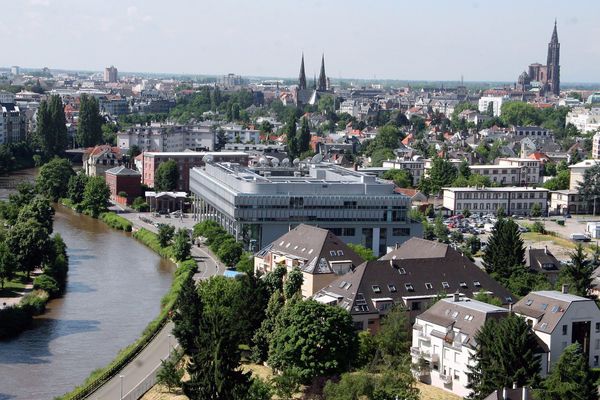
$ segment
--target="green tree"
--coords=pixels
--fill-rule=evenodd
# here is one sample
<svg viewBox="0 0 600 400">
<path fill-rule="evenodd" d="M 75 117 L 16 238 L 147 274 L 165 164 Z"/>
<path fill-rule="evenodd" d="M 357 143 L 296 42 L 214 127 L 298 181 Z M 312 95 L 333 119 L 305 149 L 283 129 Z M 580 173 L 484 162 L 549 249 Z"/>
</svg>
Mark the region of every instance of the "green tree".
<svg viewBox="0 0 600 400">
<path fill-rule="evenodd" d="M 450 185 L 457 177 L 457 169 L 453 166 L 451 162 L 439 157 L 434 157 L 429 174 L 429 177 L 421 180 L 422 183 L 424 180 L 428 181 L 431 193 L 438 193 L 442 187 Z"/>
<path fill-rule="evenodd" d="M 543 187 L 549 190 L 565 190 L 569 188 L 570 178 L 570 172 L 568 170 L 564 171 L 557 172 L 556 176 L 544 182 Z"/>
<path fill-rule="evenodd" d="M 359 244 L 349 243 L 346 245 L 362 258 L 361 259 L 365 261 L 372 261 L 377 259 L 377 257 L 373 254 L 373 250 L 365 247 Z"/>
<path fill-rule="evenodd" d="M 69 178 L 68 185 L 67 195 L 71 202 L 76 205 L 81 203 L 83 200 L 83 196 L 87 182 L 89 177 L 81 172 L 73 175 Z"/>
<path fill-rule="evenodd" d="M 483 263 L 487 272 L 495 277 L 506 280 L 510 278 L 513 268 L 524 265 L 524 244 L 519 232 L 518 225 L 510 219 L 500 218 L 495 225 L 492 234 L 488 240 L 488 245 L 483 257 Z"/>
<path fill-rule="evenodd" d="M 252 340 L 254 344 L 252 348 L 252 357 L 255 362 L 262 362 L 266 361 L 268 357 L 269 345 L 274 328 L 278 317 L 285 304 L 285 300 L 282 294 L 281 290 L 275 290 L 271 295 L 268 302 L 264 318 L 259 328 L 254 333 Z"/>
<path fill-rule="evenodd" d="M 283 370 L 280 374 L 274 376 L 271 380 L 274 393 L 279 399 L 284 400 L 292 400 L 294 395 L 297 393 L 300 388 L 300 384 L 301 380 L 299 373 L 296 369 Z"/>
<path fill-rule="evenodd" d="M 65 159 L 58 158 L 54 158 L 40 168 L 39 174 L 36 180 L 36 185 L 37 191 L 54 201 L 66 196 L 68 189 L 68 183 L 71 176 L 75 174 L 69 161 Z"/>
<path fill-rule="evenodd" d="M 579 194 L 588 202 L 593 202 L 593 210 L 595 216 L 597 199 L 600 197 L 600 164 L 597 164 L 585 170 L 582 182 L 579 184 L 578 189 Z"/>
<path fill-rule="evenodd" d="M 241 257 L 243 253 L 243 247 L 242 243 L 237 242 L 234 237 L 230 237 L 230 238 L 222 243 L 219 247 L 217 254 L 219 258 L 226 266 L 231 267 L 235 266 L 239 262 Z"/>
<path fill-rule="evenodd" d="M 539 398 L 550 400 L 565 400 L 569 399 L 588 400 L 598 400 L 598 395 L 597 388 L 595 384 L 593 376 L 590 370 L 587 358 L 583 352 L 580 344 L 574 343 L 564 349 L 557 363 L 553 366 L 552 370 L 547 378 L 544 382 L 539 394 Z"/>
<path fill-rule="evenodd" d="M 403 188 L 408 188 L 412 187 L 413 179 L 411 173 L 407 170 L 391 169 L 387 171 L 382 175 L 383 179 L 393 180 L 396 186 Z"/>
<path fill-rule="evenodd" d="M 173 160 L 168 160 L 168 161 L 161 163 L 157 169 L 155 175 L 154 187 L 156 191 L 173 191 L 178 188 L 179 178 L 179 172 L 177 163 Z"/>
<path fill-rule="evenodd" d="M 450 232 L 447 226 L 443 224 L 443 222 L 441 216 L 437 216 L 434 222 L 433 229 L 433 233 L 439 242 L 445 243 L 449 243 L 449 234 Z"/>
<path fill-rule="evenodd" d="M 406 309 L 396 304 L 381 321 L 381 328 L 375 338 L 377 344 L 378 352 L 377 356 L 379 361 L 392 368 L 400 368 L 410 360 L 407 355 L 410 345 L 410 325 L 406 314 Z"/>
<path fill-rule="evenodd" d="M 392 150 L 387 148 L 378 148 L 380 149 L 375 149 L 371 154 L 371 166 L 376 167 L 381 167 L 383 163 L 383 161 L 394 159 L 395 156 Z"/>
<path fill-rule="evenodd" d="M 12 279 L 16 271 L 16 261 L 15 256 L 4 241 L 0 241 L 0 288 L 4 290 L 5 282 Z"/>
<path fill-rule="evenodd" d="M 518 387 L 538 385 L 539 381 L 540 359 L 536 351 L 539 347 L 535 335 L 524 319 L 518 316 L 511 314 L 502 320 L 488 319 L 475 337 L 476 348 L 473 357 L 474 364 L 469 367 L 469 383 L 467 387 L 473 391 L 469 399 L 482 400 L 497 388 L 510 387 L 515 383 Z"/>
<path fill-rule="evenodd" d="M 586 256 L 585 251 L 582 245 L 578 244 L 574 251 L 570 255 L 570 262 L 561 270 L 559 282 L 569 285 L 569 292 L 576 295 L 584 297 L 588 297 L 588 291 L 592 282 L 592 276 L 594 268 L 590 261 Z"/>
<path fill-rule="evenodd" d="M 59 95 L 52 95 L 49 99 L 41 102 L 36 117 L 36 130 L 34 134 L 34 141 L 46 159 L 62 155 L 65 151 L 68 145 L 68 140 L 66 122 L 64 111 L 64 106 Z"/>
<path fill-rule="evenodd" d="M 80 107 L 76 138 L 79 146 L 84 147 L 91 147 L 101 143 L 103 139 L 102 132 L 102 128 L 103 120 L 99 112 L 99 105 L 97 100 L 95 97 L 84 94 L 80 98 Z"/>
<path fill-rule="evenodd" d="M 215 399 L 222 399 L 241 400 L 246 399 L 251 383 L 249 374 L 242 372 L 240 368 L 241 354 L 239 346 L 241 340 L 248 328 L 247 321 L 240 320 L 239 315 L 243 307 L 246 307 L 248 299 L 242 299 L 239 295 L 243 283 L 236 279 L 228 279 L 222 276 L 215 276 L 200 283 L 199 290 L 202 307 L 202 313 L 200 318 L 199 333 L 195 341 L 198 351 L 192 355 L 186 368 L 191 378 L 183 384 L 184 393 L 192 400 Z"/>
<path fill-rule="evenodd" d="M 168 393 L 173 393 L 175 389 L 181 387 L 181 380 L 184 374 L 184 370 L 179 368 L 178 367 L 177 357 L 171 357 L 161 361 L 161 367 L 157 373 L 156 378 L 157 383 L 167 387 Z"/>
<path fill-rule="evenodd" d="M 255 274 L 254 273 L 254 258 L 253 253 L 249 252 L 244 252 L 235 266 L 236 271 L 242 272 L 251 275 Z"/>
<path fill-rule="evenodd" d="M 50 235 L 53 229 L 53 223 L 54 209 L 52 208 L 48 199 L 37 194 L 32 200 L 20 209 L 17 219 L 17 223 L 26 221 L 32 219 L 40 223 Z"/>
<path fill-rule="evenodd" d="M 100 176 L 89 177 L 89 179 L 84 189 L 82 207 L 88 214 L 94 218 L 97 218 L 100 214 L 106 210 L 110 196 L 110 190 L 104 178 Z"/>
<path fill-rule="evenodd" d="M 191 243 L 190 239 L 189 234 L 184 228 L 179 228 L 173 238 L 173 255 L 177 261 L 183 261 L 189 258 L 191 254 Z"/>
<path fill-rule="evenodd" d="M 291 270 L 288 274 L 283 286 L 284 295 L 286 299 L 291 299 L 295 295 L 300 292 L 303 282 L 304 278 L 301 270 L 296 267 Z"/>
<path fill-rule="evenodd" d="M 502 306 L 502 301 L 500 298 L 492 296 L 490 293 L 483 290 L 481 290 L 475 294 L 473 298 L 478 301 L 479 301 L 497 306 Z"/>
<path fill-rule="evenodd" d="M 199 334 L 200 324 L 200 320 L 202 313 L 202 305 L 192 273 L 191 272 L 183 282 L 176 301 L 174 305 L 172 319 L 174 323 L 173 334 L 181 346 L 185 355 L 191 355 L 197 353 L 197 347 L 195 341 Z"/>
<path fill-rule="evenodd" d="M 290 114 L 289 118 L 285 126 L 285 130 L 287 139 L 287 151 L 291 159 L 296 158 L 300 153 L 300 147 L 298 141 L 297 135 L 296 120 L 296 114 Z"/>
<path fill-rule="evenodd" d="M 158 227 L 158 234 L 157 236 L 160 246 L 164 248 L 168 246 L 174 235 L 175 231 L 175 227 L 171 225 L 167 224 L 159 224 Z"/>
<path fill-rule="evenodd" d="M 531 217 L 541 217 L 542 215 L 542 208 L 540 203 L 534 203 L 532 207 L 531 208 L 530 213 Z"/>
<path fill-rule="evenodd" d="M 48 260 L 48 257 L 51 252 L 51 242 L 47 231 L 42 224 L 32 218 L 26 221 L 17 223 L 8 230 L 6 242 L 11 253 L 15 256 L 19 270 L 26 272 L 28 276 L 35 268 L 39 267 Z"/>
<path fill-rule="evenodd" d="M 501 111 L 501 119 L 506 125 L 525 126 L 529 126 L 533 125 L 536 126 L 540 125 L 542 121 L 538 110 L 532 104 L 514 101 L 515 102 L 507 102 L 502 104 Z"/>
<path fill-rule="evenodd" d="M 350 366 L 356 350 L 357 342 L 351 316 L 347 311 L 337 307 L 333 307 L 319 303 L 313 300 L 289 302 L 280 314 L 272 334 L 269 352 L 269 364 L 280 370 L 295 368 L 303 382 L 307 382 L 318 376 L 325 376 L 346 371 Z"/>
<path fill-rule="evenodd" d="M 298 133 L 297 143 L 298 145 L 298 152 L 301 154 L 310 150 L 311 133 L 310 130 L 307 118 L 305 117 L 302 119 L 300 131 Z"/>
</svg>

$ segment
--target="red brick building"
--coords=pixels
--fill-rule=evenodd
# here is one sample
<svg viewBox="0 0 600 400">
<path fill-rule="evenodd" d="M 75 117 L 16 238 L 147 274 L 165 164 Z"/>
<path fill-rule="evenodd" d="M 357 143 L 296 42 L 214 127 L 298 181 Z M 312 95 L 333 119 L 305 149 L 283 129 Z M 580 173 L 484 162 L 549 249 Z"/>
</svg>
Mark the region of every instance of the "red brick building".
<svg viewBox="0 0 600 400">
<path fill-rule="evenodd" d="M 144 152 L 142 163 L 142 182 L 149 187 L 154 187 L 155 172 L 161 163 L 169 160 L 173 160 L 177 162 L 179 169 L 179 183 L 176 190 L 185 192 L 189 192 L 189 172 L 191 168 L 204 166 L 203 158 L 210 155 L 215 162 L 232 162 L 247 166 L 249 155 L 243 152 L 199 152 L 185 151 L 183 152 Z"/>
<path fill-rule="evenodd" d="M 126 199 L 127 203 L 131 203 L 136 197 L 142 196 L 141 181 L 141 174 L 137 171 L 129 169 L 123 166 L 119 166 L 108 170 L 105 173 L 105 178 L 111 194 L 111 199 L 119 202 L 119 193 L 123 192 L 127 193 Z"/>
</svg>

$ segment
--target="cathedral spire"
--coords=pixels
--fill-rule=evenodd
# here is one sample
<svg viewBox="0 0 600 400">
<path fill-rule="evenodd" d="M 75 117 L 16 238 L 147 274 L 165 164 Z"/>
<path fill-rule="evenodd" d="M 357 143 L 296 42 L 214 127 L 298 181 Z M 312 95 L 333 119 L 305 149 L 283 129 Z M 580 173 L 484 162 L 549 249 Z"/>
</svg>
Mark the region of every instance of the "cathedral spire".
<svg viewBox="0 0 600 400">
<path fill-rule="evenodd" d="M 299 89 L 306 89 L 307 85 L 306 84 L 306 79 L 304 63 L 304 56 L 302 52 L 302 56 L 300 69 L 298 87 L 299 85 Z"/>
<path fill-rule="evenodd" d="M 558 40 L 557 27 L 557 22 L 555 18 L 555 22 L 550 43 L 548 43 L 547 72 L 547 85 L 550 92 L 557 96 L 560 94 L 560 44 Z"/>
<path fill-rule="evenodd" d="M 558 43 L 557 25 L 557 21 L 555 17 L 555 22 L 553 31 L 551 39 L 551 43 Z"/>
<path fill-rule="evenodd" d="M 317 86 L 318 91 L 326 91 L 327 89 L 327 80 L 325 72 L 324 59 L 324 55 L 323 53 L 318 83 L 318 88 Z"/>
</svg>

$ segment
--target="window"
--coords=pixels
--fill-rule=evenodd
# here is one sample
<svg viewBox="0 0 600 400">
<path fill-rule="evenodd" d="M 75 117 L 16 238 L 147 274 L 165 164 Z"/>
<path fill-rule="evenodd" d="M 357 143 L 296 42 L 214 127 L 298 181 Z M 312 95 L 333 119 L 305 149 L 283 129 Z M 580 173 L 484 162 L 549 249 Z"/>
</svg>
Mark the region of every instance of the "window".
<svg viewBox="0 0 600 400">
<path fill-rule="evenodd" d="M 466 314 L 464 318 L 464 319 L 468 321 L 472 321 L 474 318 L 474 316 L 469 314 Z"/>
<path fill-rule="evenodd" d="M 543 330 L 547 329 L 548 324 L 546 323 L 542 323 L 540 327 L 541 330 Z"/>
<path fill-rule="evenodd" d="M 460 287 L 463 288 L 467 288 L 467 286 L 466 282 L 460 282 Z"/>
<path fill-rule="evenodd" d="M 475 287 L 480 287 L 481 285 L 482 284 L 478 281 L 474 281 L 473 284 Z"/>
<path fill-rule="evenodd" d="M 562 333 L 563 335 L 567 335 L 568 327 L 567 325 L 562 325 Z"/>
<path fill-rule="evenodd" d="M 445 289 L 449 288 L 450 286 L 448 282 L 442 282 L 442 287 Z"/>
<path fill-rule="evenodd" d="M 596 333 L 600 333 L 600 323 L 595 323 L 595 331 Z"/>
<path fill-rule="evenodd" d="M 433 285 L 431 283 L 427 282 L 425 284 L 426 289 L 431 290 L 429 289 L 433 289 Z"/>
<path fill-rule="evenodd" d="M 560 307 L 556 305 L 554 306 L 553 306 L 551 311 L 554 313 L 558 312 L 560 308 Z"/>
<path fill-rule="evenodd" d="M 599 365 L 599 356 L 594 356 L 593 366 L 596 367 Z"/>
<path fill-rule="evenodd" d="M 600 339 L 596 339 L 595 342 L 595 349 L 598 350 L 600 349 Z"/>
<path fill-rule="evenodd" d="M 338 250 L 337 253 L 338 256 L 343 256 L 344 255 L 342 250 Z"/>
<path fill-rule="evenodd" d="M 399 273 L 402 275 L 406 274 L 406 272 L 405 268 L 399 268 Z"/>
<path fill-rule="evenodd" d="M 413 286 L 411 283 L 406 283 L 405 286 L 406 290 L 410 291 L 414 291 L 414 287 Z"/>
<path fill-rule="evenodd" d="M 531 305 L 533 302 L 533 300 L 529 299 L 526 301 L 526 305 L 528 306 L 532 306 Z"/>
<path fill-rule="evenodd" d="M 411 310 L 416 311 L 421 310 L 421 302 L 417 301 L 413 301 L 411 304 Z"/>
<path fill-rule="evenodd" d="M 330 252 L 331 257 L 332 256 L 336 256 L 336 252 L 333 250 L 331 251 Z"/>
<path fill-rule="evenodd" d="M 340 288 L 344 288 L 346 284 L 346 281 L 342 281 L 339 285 L 338 287 Z"/>
<path fill-rule="evenodd" d="M 547 309 L 548 304 L 543 303 L 541 306 L 541 310 L 543 311 Z"/>
<path fill-rule="evenodd" d="M 381 293 L 381 289 L 380 286 L 376 285 L 372 285 L 372 289 L 374 293 Z"/>
<path fill-rule="evenodd" d="M 396 286 L 392 284 L 388 284 L 388 290 L 393 293 L 397 291 Z"/>
<path fill-rule="evenodd" d="M 563 341 L 562 344 L 562 349 L 564 350 L 567 346 L 567 342 L 565 341 Z"/>
</svg>

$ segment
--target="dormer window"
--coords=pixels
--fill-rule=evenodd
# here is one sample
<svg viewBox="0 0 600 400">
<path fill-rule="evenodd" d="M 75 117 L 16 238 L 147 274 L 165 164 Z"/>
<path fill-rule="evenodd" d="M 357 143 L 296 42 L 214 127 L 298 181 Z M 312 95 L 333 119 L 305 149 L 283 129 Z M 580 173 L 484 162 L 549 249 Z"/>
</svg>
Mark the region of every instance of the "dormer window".
<svg viewBox="0 0 600 400">
<path fill-rule="evenodd" d="M 463 288 L 467 288 L 467 286 L 466 282 L 460 282 L 460 287 Z"/>
<path fill-rule="evenodd" d="M 411 283 L 406 283 L 405 286 L 406 290 L 410 291 L 414 291 L 414 287 L 413 286 Z"/>
<path fill-rule="evenodd" d="M 473 284 L 475 287 L 481 287 L 481 283 L 478 281 L 474 281 Z"/>
<path fill-rule="evenodd" d="M 405 268 L 399 268 L 399 273 L 402 275 L 406 274 L 406 272 Z"/>
<path fill-rule="evenodd" d="M 379 285 L 372 285 L 372 289 L 374 293 L 381 293 L 381 289 Z"/>
<path fill-rule="evenodd" d="M 333 250 L 331 250 L 330 253 L 331 256 L 336 256 L 336 252 Z"/>
<path fill-rule="evenodd" d="M 444 289 L 448 289 L 450 287 L 449 283 L 444 281 L 443 283 L 442 281 L 442 286 Z"/>
<path fill-rule="evenodd" d="M 397 291 L 397 290 L 396 286 L 392 284 L 388 284 L 388 290 L 393 293 Z"/>
<path fill-rule="evenodd" d="M 342 250 L 338 250 L 337 253 L 338 256 L 343 256 L 343 251 Z"/>
<path fill-rule="evenodd" d="M 427 282 L 425 284 L 426 289 L 430 290 L 433 289 L 433 285 L 431 283 Z"/>
<path fill-rule="evenodd" d="M 533 300 L 529 299 L 526 301 L 526 305 L 528 306 L 532 306 L 531 305 L 533 302 Z"/>
</svg>

